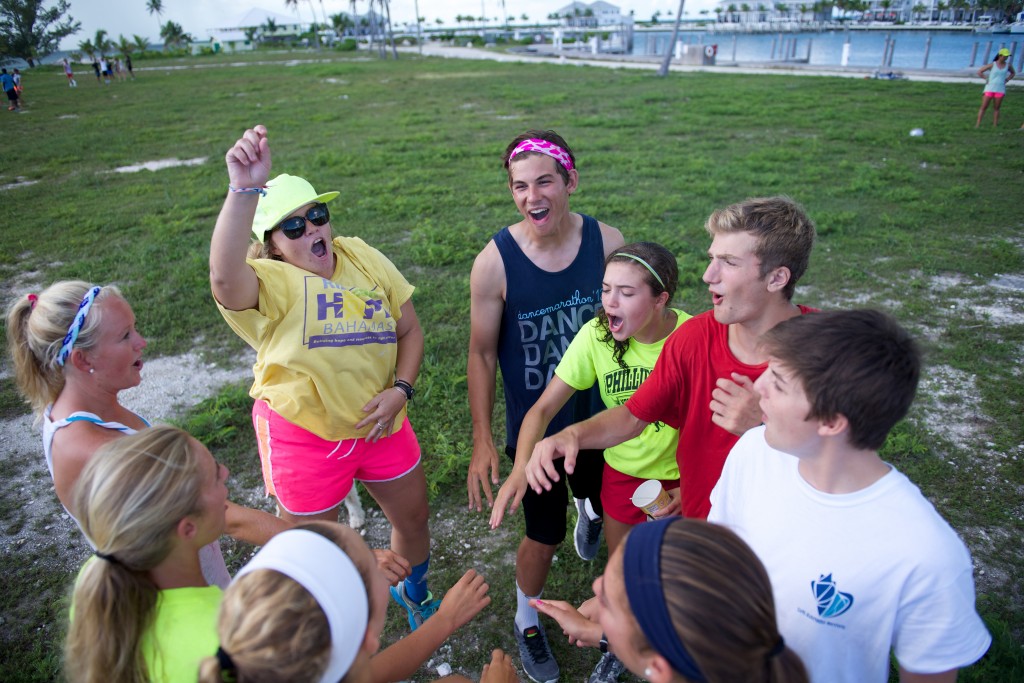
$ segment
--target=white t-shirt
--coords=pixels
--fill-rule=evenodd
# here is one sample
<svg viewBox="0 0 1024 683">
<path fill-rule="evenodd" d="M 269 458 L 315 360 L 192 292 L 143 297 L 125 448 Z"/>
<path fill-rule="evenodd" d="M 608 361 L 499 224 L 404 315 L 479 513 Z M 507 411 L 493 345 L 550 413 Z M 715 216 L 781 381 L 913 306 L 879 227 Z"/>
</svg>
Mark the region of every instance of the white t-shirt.
<svg viewBox="0 0 1024 683">
<path fill-rule="evenodd" d="M 914 484 L 895 468 L 869 487 L 850 494 L 827 494 L 812 487 L 797 472 L 798 459 L 766 445 L 763 426 L 748 431 L 733 448 L 711 497 L 709 521 L 729 526 L 752 547 L 766 568 L 772 584 L 779 628 L 788 645 L 802 658 L 814 683 L 884 683 L 888 678 L 890 648 L 903 668 L 913 673 L 937 673 L 970 665 L 986 652 L 992 640 L 976 611 L 971 558 L 964 544 Z"/>
</svg>

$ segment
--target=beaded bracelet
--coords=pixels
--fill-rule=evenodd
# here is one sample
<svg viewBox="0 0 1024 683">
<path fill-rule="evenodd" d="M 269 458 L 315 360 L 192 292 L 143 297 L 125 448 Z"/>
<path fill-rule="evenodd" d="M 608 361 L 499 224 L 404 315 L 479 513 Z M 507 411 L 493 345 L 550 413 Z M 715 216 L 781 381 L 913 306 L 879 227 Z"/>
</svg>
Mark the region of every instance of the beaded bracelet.
<svg viewBox="0 0 1024 683">
<path fill-rule="evenodd" d="M 257 193 L 265 197 L 267 193 L 265 187 L 245 187 L 237 188 L 230 185 L 229 184 L 228 188 L 230 192 L 235 193 Z"/>
</svg>

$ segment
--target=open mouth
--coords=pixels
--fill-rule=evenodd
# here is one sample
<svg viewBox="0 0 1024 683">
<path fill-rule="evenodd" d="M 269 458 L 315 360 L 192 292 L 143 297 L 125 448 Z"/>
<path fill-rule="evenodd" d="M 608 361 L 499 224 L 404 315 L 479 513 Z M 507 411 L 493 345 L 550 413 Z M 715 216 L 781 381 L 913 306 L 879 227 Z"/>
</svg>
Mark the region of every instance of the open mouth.
<svg viewBox="0 0 1024 683">
<path fill-rule="evenodd" d="M 715 306 L 720 305 L 724 298 L 722 295 L 711 292 L 712 304 Z"/>
<path fill-rule="evenodd" d="M 608 320 L 609 330 L 614 333 L 620 331 L 624 324 L 624 319 L 620 317 L 608 315 Z"/>
<path fill-rule="evenodd" d="M 546 218 L 549 213 L 550 209 L 538 209 L 536 210 L 530 210 L 529 214 L 532 219 L 536 221 L 540 221 Z"/>
<path fill-rule="evenodd" d="M 317 238 L 319 239 L 315 240 L 311 248 L 312 253 L 318 258 L 322 257 L 326 254 L 327 250 L 325 242 L 322 238 Z"/>
<path fill-rule="evenodd" d="M 143 361 L 141 357 L 140 358 L 136 360 L 133 364 L 133 365 L 136 369 L 141 370 L 143 366 Z"/>
</svg>

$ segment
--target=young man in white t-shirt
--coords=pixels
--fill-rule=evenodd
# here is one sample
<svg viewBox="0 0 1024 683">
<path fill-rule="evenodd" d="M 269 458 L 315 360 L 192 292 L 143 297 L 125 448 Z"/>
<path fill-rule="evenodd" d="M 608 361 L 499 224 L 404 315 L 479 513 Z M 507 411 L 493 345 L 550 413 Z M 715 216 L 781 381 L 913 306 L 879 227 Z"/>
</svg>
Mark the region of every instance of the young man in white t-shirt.
<svg viewBox="0 0 1024 683">
<path fill-rule="evenodd" d="M 911 481 L 877 455 L 889 431 L 909 411 L 920 374 L 920 355 L 914 340 L 891 317 L 876 310 L 819 313 L 791 318 L 765 334 L 763 345 L 769 359 L 768 369 L 755 383 L 765 424 L 747 432 L 732 449 L 711 499 L 710 521 L 730 526 L 751 546 L 766 566 L 775 593 L 780 633 L 803 660 L 814 683 L 883 683 L 888 680 L 890 650 L 895 652 L 902 682 L 955 682 L 958 669 L 973 663 L 986 652 L 992 640 L 976 611 L 971 559 L 963 543 Z"/>
</svg>

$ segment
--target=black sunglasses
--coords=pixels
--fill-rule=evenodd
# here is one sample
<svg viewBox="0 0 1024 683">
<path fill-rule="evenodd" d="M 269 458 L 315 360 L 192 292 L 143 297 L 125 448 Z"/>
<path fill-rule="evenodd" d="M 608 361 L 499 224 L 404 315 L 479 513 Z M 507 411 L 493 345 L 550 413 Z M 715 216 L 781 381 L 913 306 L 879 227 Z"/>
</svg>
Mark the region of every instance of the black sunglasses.
<svg viewBox="0 0 1024 683">
<path fill-rule="evenodd" d="M 308 210 L 304 216 L 293 216 L 285 219 L 278 223 L 275 227 L 280 229 L 287 238 L 293 240 L 298 239 L 305 234 L 307 221 L 315 226 L 322 226 L 329 222 L 330 216 L 328 208 L 325 203 L 316 203 Z"/>
</svg>

